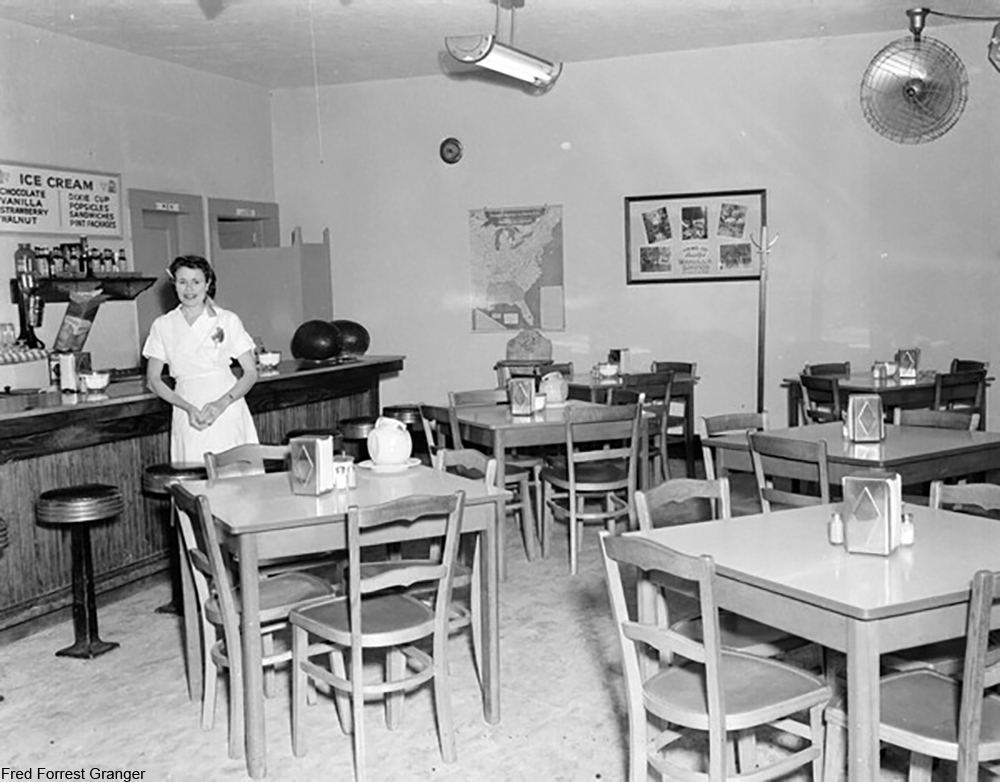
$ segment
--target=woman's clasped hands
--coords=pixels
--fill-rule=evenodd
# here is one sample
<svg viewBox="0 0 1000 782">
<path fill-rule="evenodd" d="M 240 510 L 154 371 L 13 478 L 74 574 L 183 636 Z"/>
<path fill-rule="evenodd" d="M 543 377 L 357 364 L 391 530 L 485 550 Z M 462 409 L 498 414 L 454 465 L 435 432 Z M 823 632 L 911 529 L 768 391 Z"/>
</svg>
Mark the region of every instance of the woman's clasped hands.
<svg viewBox="0 0 1000 782">
<path fill-rule="evenodd" d="M 188 410 L 188 416 L 190 424 L 195 430 L 202 431 L 211 426 L 225 410 L 228 406 L 227 399 L 224 397 L 208 403 L 199 409 L 193 407 Z"/>
</svg>

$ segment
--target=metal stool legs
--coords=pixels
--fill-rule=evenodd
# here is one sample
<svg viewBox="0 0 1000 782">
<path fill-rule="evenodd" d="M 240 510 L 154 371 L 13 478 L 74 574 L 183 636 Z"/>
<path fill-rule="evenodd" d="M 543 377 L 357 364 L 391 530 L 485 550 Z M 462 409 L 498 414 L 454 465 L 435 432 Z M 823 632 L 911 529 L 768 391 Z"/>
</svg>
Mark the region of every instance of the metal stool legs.
<svg viewBox="0 0 1000 782">
<path fill-rule="evenodd" d="M 90 537 L 90 526 L 86 524 L 75 524 L 71 530 L 73 603 L 72 608 L 75 641 L 72 645 L 57 651 L 56 656 L 92 659 L 118 647 L 119 643 L 103 641 L 99 636 L 93 565 Z"/>
</svg>

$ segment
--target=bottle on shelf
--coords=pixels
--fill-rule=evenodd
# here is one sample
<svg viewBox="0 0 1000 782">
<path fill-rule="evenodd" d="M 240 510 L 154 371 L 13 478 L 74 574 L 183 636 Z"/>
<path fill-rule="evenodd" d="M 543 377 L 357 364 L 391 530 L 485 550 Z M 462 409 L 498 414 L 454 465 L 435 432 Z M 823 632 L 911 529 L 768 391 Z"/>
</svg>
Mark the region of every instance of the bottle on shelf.
<svg viewBox="0 0 1000 782">
<path fill-rule="evenodd" d="M 30 243 L 19 243 L 18 248 L 15 252 L 15 270 L 17 274 L 31 272 L 35 272 L 35 254 L 31 247 Z"/>
<path fill-rule="evenodd" d="M 117 259 L 118 272 L 123 273 L 130 271 L 125 248 L 123 247 L 118 250 Z"/>
</svg>

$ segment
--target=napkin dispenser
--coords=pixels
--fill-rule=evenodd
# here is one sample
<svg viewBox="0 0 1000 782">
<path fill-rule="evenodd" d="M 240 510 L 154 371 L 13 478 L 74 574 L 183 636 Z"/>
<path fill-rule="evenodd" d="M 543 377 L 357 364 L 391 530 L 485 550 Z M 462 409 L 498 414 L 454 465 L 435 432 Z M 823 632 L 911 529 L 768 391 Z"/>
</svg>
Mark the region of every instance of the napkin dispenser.
<svg viewBox="0 0 1000 782">
<path fill-rule="evenodd" d="M 847 415 L 847 439 L 853 442 L 881 442 L 885 437 L 885 423 L 881 397 L 876 394 L 858 394 L 849 396 Z"/>
<path fill-rule="evenodd" d="M 901 478 L 897 473 L 866 473 L 846 476 L 842 479 L 843 495 L 843 514 L 847 552 L 889 556 L 901 543 L 902 503 Z"/>
<path fill-rule="evenodd" d="M 920 357 L 920 348 L 912 348 L 910 349 L 901 349 L 896 352 L 895 359 L 899 379 L 915 379 L 917 376 Z"/>
<path fill-rule="evenodd" d="M 298 437 L 294 437 L 289 440 L 290 469 L 289 476 L 293 494 L 317 496 L 333 490 L 336 482 L 336 476 L 334 468 L 334 438 L 330 435 L 306 435 Z"/>
<path fill-rule="evenodd" d="M 511 414 L 520 416 L 531 416 L 535 411 L 535 382 L 533 378 L 512 378 L 508 384 L 508 395 Z"/>
</svg>

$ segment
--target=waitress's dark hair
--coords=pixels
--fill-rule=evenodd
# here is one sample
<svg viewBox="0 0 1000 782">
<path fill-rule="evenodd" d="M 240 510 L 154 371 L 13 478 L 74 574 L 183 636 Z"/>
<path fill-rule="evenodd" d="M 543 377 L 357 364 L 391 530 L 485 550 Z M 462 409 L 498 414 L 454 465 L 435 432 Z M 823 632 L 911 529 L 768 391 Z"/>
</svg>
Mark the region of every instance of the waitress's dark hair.
<svg viewBox="0 0 1000 782">
<path fill-rule="evenodd" d="M 180 268 L 189 268 L 202 271 L 205 277 L 207 284 L 207 296 L 214 298 L 216 294 L 216 282 L 217 278 L 213 269 L 207 260 L 203 257 L 195 255 L 183 255 L 175 258 L 169 268 L 171 279 L 175 279 L 177 272 Z"/>
</svg>

